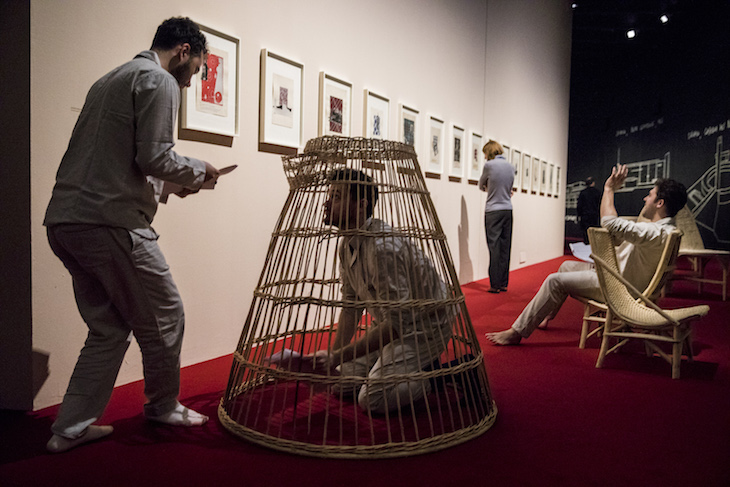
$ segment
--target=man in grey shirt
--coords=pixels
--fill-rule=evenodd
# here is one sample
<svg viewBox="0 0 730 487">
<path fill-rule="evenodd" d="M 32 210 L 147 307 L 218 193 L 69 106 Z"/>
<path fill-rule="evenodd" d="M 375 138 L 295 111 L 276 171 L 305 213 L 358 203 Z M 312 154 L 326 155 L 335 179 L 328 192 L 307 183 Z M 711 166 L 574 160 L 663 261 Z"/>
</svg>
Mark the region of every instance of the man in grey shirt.
<svg viewBox="0 0 730 487">
<path fill-rule="evenodd" d="M 206 40 L 196 23 L 187 18 L 170 18 L 159 26 L 151 48 L 98 80 L 90 90 L 57 173 L 56 183 L 44 222 L 51 247 L 71 274 L 79 312 L 89 328 L 88 337 L 79 357 L 52 430 L 54 434 L 46 446 L 50 452 L 62 452 L 112 433 L 112 426 L 94 425 L 107 405 L 119 370 L 132 336 L 136 338 L 142 352 L 147 402 L 144 407 L 145 415 L 150 420 L 173 425 L 192 426 L 204 424 L 208 418 L 180 404 L 177 399 L 180 383 L 180 354 L 184 324 L 182 301 L 157 242 L 157 235 L 150 225 L 155 214 L 163 180 L 182 185 L 181 197 L 199 190 L 205 181 L 215 182 L 220 172 L 207 162 L 178 155 L 172 150 L 175 121 L 180 102 L 180 91 L 200 69 L 207 53 Z"/>
</svg>

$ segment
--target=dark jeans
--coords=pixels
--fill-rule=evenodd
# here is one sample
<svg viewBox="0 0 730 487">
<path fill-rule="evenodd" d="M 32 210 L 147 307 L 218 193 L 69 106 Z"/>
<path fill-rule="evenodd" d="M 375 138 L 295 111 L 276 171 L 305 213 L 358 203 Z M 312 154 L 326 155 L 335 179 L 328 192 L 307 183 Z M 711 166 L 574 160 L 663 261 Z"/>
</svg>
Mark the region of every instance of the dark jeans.
<svg viewBox="0 0 730 487">
<path fill-rule="evenodd" d="M 512 225 L 513 221 L 512 210 L 499 210 L 485 213 L 485 226 L 487 242 L 490 255 L 489 271 L 490 287 L 499 289 L 507 288 L 508 284 L 512 234 Z"/>
</svg>

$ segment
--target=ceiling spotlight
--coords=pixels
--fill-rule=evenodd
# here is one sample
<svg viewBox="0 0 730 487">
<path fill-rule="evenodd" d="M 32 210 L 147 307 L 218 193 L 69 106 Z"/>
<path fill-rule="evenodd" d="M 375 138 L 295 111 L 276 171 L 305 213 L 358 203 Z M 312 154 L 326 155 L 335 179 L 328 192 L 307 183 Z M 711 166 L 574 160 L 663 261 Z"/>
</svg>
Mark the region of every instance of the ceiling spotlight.
<svg viewBox="0 0 730 487">
<path fill-rule="evenodd" d="M 632 39 L 636 36 L 636 31 L 633 29 L 631 29 L 626 32 L 626 34 L 627 38 Z"/>
<path fill-rule="evenodd" d="M 669 17 L 665 14 L 662 14 L 660 17 L 660 21 L 664 24 L 665 24 L 669 21 Z"/>
<path fill-rule="evenodd" d="M 576 9 L 578 6 L 578 4 L 576 3 L 572 3 L 571 7 L 572 9 Z"/>
</svg>

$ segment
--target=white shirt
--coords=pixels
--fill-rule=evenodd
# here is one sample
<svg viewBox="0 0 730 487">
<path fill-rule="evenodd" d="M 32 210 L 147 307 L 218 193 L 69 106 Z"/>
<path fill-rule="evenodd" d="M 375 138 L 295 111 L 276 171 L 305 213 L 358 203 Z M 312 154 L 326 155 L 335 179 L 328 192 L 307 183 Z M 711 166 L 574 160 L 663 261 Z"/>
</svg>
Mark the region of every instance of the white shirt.
<svg viewBox="0 0 730 487">
<path fill-rule="evenodd" d="M 616 254 L 620 271 L 625 278 L 639 290 L 645 289 L 651 280 L 658 265 L 662 251 L 669 233 L 676 229 L 673 218 L 668 217 L 654 222 L 635 222 L 613 216 L 606 216 L 601 219 L 601 223 L 620 243 L 616 249 Z"/>
</svg>

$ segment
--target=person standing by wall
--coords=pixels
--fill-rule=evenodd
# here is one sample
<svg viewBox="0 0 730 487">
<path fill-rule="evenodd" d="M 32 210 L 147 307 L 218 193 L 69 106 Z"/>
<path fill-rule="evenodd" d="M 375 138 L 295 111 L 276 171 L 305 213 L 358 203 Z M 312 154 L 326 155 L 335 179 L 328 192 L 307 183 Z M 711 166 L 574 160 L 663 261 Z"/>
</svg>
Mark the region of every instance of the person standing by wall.
<svg viewBox="0 0 730 487">
<path fill-rule="evenodd" d="M 90 89 L 57 173 L 56 182 L 44 221 L 51 248 L 71 274 L 78 309 L 89 330 L 52 430 L 53 435 L 47 444 L 48 452 L 59 453 L 108 435 L 114 430 L 110 425 L 95 425 L 109 401 L 117 375 L 132 337 L 136 338 L 142 353 L 146 398 L 144 411 L 146 419 L 170 425 L 195 426 L 204 424 L 208 417 L 179 404 L 180 360 L 184 323 L 182 300 L 157 242 L 158 236 L 151 226 L 161 192 L 162 180 L 184 187 L 177 194 L 182 197 L 197 192 L 206 181 L 216 182 L 220 172 L 207 162 L 178 155 L 172 150 L 175 121 L 179 108 L 182 88 L 190 85 L 191 77 L 201 69 L 207 52 L 206 41 L 197 24 L 188 18 L 170 18 L 159 26 L 150 49 L 102 77 Z"/>
<path fill-rule="evenodd" d="M 490 257 L 489 270 L 490 288 L 488 292 L 493 293 L 506 292 L 508 287 L 513 218 L 511 201 L 514 176 L 514 168 L 503 156 L 504 150 L 500 143 L 490 139 L 482 148 L 486 159 L 478 185 L 479 189 L 487 192 L 487 199 L 485 207 L 485 226 L 486 236 Z"/>
<path fill-rule="evenodd" d="M 601 193 L 596 187 L 594 178 L 589 176 L 585 181 L 587 187 L 580 192 L 577 203 L 577 214 L 582 233 L 584 243 L 589 244 L 587 230 L 591 227 L 600 227 L 600 216 L 599 211 L 601 199 Z"/>
</svg>

